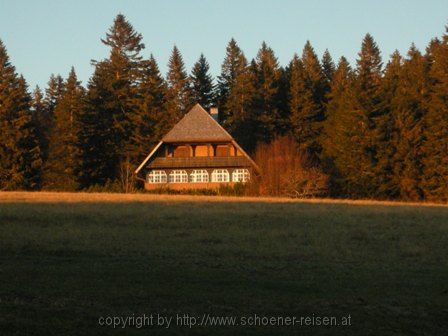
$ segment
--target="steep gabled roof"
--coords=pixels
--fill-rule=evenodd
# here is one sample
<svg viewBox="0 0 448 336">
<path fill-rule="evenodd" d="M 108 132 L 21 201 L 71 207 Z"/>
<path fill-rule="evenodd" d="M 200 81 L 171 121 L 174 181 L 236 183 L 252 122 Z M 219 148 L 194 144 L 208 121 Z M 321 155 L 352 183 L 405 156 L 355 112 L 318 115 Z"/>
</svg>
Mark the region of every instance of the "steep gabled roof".
<svg viewBox="0 0 448 336">
<path fill-rule="evenodd" d="M 238 144 L 226 130 L 216 121 L 212 118 L 208 112 L 204 110 L 200 104 L 196 104 L 162 139 L 152 151 L 148 155 L 135 171 L 136 175 L 142 169 L 149 160 L 156 152 L 163 143 L 184 142 L 220 141 L 231 142 L 249 161 L 253 165 L 257 171 L 261 171 L 258 166 L 250 157 Z"/>
<path fill-rule="evenodd" d="M 211 117 L 209 113 L 202 108 L 200 104 L 196 104 L 161 140 L 166 143 L 172 142 L 211 141 L 232 141 L 232 138 L 228 132 L 223 128 Z"/>
</svg>

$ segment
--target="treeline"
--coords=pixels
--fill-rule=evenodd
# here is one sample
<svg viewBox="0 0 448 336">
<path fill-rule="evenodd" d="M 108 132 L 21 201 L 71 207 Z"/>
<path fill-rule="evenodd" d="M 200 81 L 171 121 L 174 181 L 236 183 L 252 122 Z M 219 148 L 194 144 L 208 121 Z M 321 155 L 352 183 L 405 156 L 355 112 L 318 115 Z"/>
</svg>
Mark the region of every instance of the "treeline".
<svg viewBox="0 0 448 336">
<path fill-rule="evenodd" d="M 144 58 L 142 37 L 122 15 L 118 15 L 102 42 L 110 48 L 109 58 L 93 62 L 95 70 L 86 87 L 80 85 L 73 67 L 66 79 L 52 75 L 44 94 L 38 86 L 30 95 L 24 78 L 18 75 L 10 62 L 4 45 L 0 42 L 0 190 L 34 189 L 79 190 L 112 183 L 129 184 L 133 170 L 157 141 L 197 102 L 207 109 L 218 105 L 222 124 L 250 153 L 280 137 L 289 136 L 295 138 L 296 150 L 307 158 L 307 164 L 327 175 L 330 197 L 344 197 L 444 201 L 448 200 L 448 29 L 441 39 L 434 38 L 422 54 L 413 44 L 405 56 L 396 51 L 384 66 L 377 44 L 370 34 L 365 36 L 354 68 L 343 56 L 336 64 L 327 50 L 320 60 L 309 41 L 301 54 L 296 54 L 286 67 L 280 66 L 273 50 L 264 42 L 253 60 L 248 60 L 234 39 L 228 43 L 221 73 L 216 82 L 209 73 L 209 64 L 202 54 L 188 75 L 179 49 L 173 47 L 166 78 L 160 73 L 155 57 Z"/>
</svg>

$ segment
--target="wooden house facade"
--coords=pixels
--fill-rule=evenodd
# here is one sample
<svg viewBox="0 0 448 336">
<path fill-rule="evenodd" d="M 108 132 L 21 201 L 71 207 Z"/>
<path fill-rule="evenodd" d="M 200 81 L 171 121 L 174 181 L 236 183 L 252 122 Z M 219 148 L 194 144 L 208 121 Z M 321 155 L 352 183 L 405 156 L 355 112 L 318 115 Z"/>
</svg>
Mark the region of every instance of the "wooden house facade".
<svg viewBox="0 0 448 336">
<path fill-rule="evenodd" d="M 232 185 L 249 181 L 251 177 L 258 169 L 257 165 L 232 137 L 217 121 L 217 110 L 210 114 L 197 103 L 161 140 L 152 150 L 134 173 L 145 180 L 145 189 L 149 190 L 161 188 L 180 189 L 193 189 L 216 188 L 222 185 Z"/>
</svg>

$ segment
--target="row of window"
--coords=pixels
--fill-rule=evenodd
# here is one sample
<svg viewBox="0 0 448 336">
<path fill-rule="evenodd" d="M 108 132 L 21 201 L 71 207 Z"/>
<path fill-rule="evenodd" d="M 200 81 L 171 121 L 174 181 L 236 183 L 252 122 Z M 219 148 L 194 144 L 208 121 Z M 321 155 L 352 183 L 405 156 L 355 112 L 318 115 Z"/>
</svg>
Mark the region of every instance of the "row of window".
<svg viewBox="0 0 448 336">
<path fill-rule="evenodd" d="M 174 170 L 167 176 L 166 172 L 162 170 L 152 170 L 147 176 L 148 183 L 185 183 L 190 182 L 194 183 L 203 182 L 209 182 L 209 175 L 207 170 L 193 170 L 189 177 L 185 170 Z M 214 169 L 211 175 L 211 182 L 230 182 L 230 175 L 227 169 Z M 249 171 L 246 169 L 235 169 L 232 173 L 232 182 L 247 182 L 250 177 Z"/>
</svg>

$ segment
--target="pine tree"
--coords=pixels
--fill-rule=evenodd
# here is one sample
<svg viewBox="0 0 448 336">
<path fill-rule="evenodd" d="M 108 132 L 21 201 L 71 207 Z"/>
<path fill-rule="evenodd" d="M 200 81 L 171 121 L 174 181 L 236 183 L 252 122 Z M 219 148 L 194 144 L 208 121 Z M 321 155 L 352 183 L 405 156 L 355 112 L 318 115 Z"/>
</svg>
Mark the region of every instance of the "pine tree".
<svg viewBox="0 0 448 336">
<path fill-rule="evenodd" d="M 428 84 L 427 64 L 425 59 L 413 44 L 408 53 L 408 57 L 403 64 L 398 87 L 393 104 L 395 125 L 397 135 L 395 143 L 396 151 L 394 157 L 394 176 L 396 183 L 399 187 L 400 195 L 401 199 L 418 201 L 422 199 L 423 195 L 420 185 L 420 181 L 422 174 L 422 159 L 423 129 L 424 131 L 423 119 L 426 113 L 426 109 L 428 96 Z"/>
<path fill-rule="evenodd" d="M 344 148 L 341 148 L 341 139 L 344 135 L 346 124 L 347 114 L 345 110 L 345 101 L 347 93 L 353 80 L 353 75 L 352 70 L 346 58 L 341 56 L 337 68 L 334 72 L 329 93 L 327 94 L 326 101 L 327 99 L 326 110 L 327 117 L 323 125 L 323 133 L 321 138 L 324 156 L 332 162 L 343 154 Z"/>
<path fill-rule="evenodd" d="M 62 95 L 64 82 L 63 78 L 59 74 L 57 75 L 52 74 L 48 82 L 47 87 L 45 91 L 45 97 L 44 101 L 46 112 L 46 118 L 51 122 L 53 119 L 53 115 L 54 109 L 58 101 Z"/>
<path fill-rule="evenodd" d="M 377 161 L 375 170 L 378 181 L 378 189 L 377 193 L 379 197 L 386 198 L 395 198 L 399 197 L 400 193 L 399 183 L 394 179 L 395 158 L 399 139 L 397 127 L 395 120 L 397 108 L 396 104 L 402 70 L 403 59 L 399 52 L 395 51 L 392 55 L 388 63 L 385 68 L 384 75 L 381 82 L 382 108 L 383 113 L 376 118 L 377 129 L 376 154 Z"/>
<path fill-rule="evenodd" d="M 226 108 L 227 101 L 230 94 L 231 89 L 235 84 L 237 76 L 244 72 L 247 67 L 247 61 L 243 53 L 233 38 L 232 38 L 227 45 L 225 58 L 221 67 L 221 73 L 218 77 L 217 94 L 218 105 L 220 110 L 219 116 L 221 121 L 226 121 L 228 114 L 232 113 L 231 111 L 227 111 Z"/>
<path fill-rule="evenodd" d="M 174 118 L 169 113 L 167 109 L 167 87 L 165 81 L 161 75 L 155 58 L 151 55 L 150 59 L 145 63 L 142 81 L 140 87 L 141 100 L 138 112 L 133 114 L 131 119 L 134 126 L 134 131 L 132 137 L 133 150 L 132 151 L 132 161 L 137 164 L 141 162 L 148 153 L 148 150 L 154 146 L 173 125 Z"/>
<path fill-rule="evenodd" d="M 101 185 L 116 178 L 117 174 L 117 163 L 119 160 L 119 156 L 115 150 L 116 143 L 114 138 L 111 137 L 111 131 L 114 127 L 113 112 L 110 108 L 114 106 L 114 100 L 109 85 L 109 73 L 106 62 L 101 65 L 97 64 L 94 73 L 89 81 L 87 88 L 86 101 L 85 109 L 81 113 L 79 117 L 80 126 L 79 141 L 80 154 L 79 161 L 80 172 L 79 170 L 78 180 L 80 188 L 85 188 L 96 184 Z"/>
<path fill-rule="evenodd" d="M 169 68 L 167 76 L 168 90 L 168 101 L 170 114 L 174 116 L 176 120 L 181 119 L 188 110 L 191 104 L 191 95 L 189 87 L 189 82 L 182 56 L 178 48 L 174 45 L 168 66 Z"/>
<path fill-rule="evenodd" d="M 39 145 L 41 152 L 41 156 L 44 163 L 48 156 L 48 150 L 49 138 L 48 140 L 49 131 L 51 130 L 52 122 L 48 116 L 48 112 L 46 102 L 45 104 L 44 96 L 39 86 L 36 86 L 32 98 L 32 107 L 33 119 L 36 126 L 36 130 L 39 140 Z"/>
<path fill-rule="evenodd" d="M 424 156 L 422 160 L 423 164 L 423 177 L 422 186 L 424 193 L 426 199 L 436 201 L 448 201 L 448 150 L 447 146 L 448 142 L 448 26 L 444 35 L 440 43 L 434 43 L 430 46 L 428 55 L 431 65 L 430 73 L 431 89 L 427 114 L 424 119 L 426 128 L 425 135 L 426 140 L 423 146 Z"/>
<path fill-rule="evenodd" d="M 326 49 L 323 55 L 322 60 L 322 70 L 328 84 L 332 81 L 334 73 L 335 73 L 335 65 L 332 58 L 330 53 L 329 53 L 328 49 Z"/>
<path fill-rule="evenodd" d="M 272 49 L 264 42 L 258 52 L 255 62 L 252 63 L 251 68 L 255 78 L 255 88 L 254 111 L 256 124 L 255 125 L 255 138 L 256 142 L 269 142 L 275 137 L 281 127 L 279 105 L 279 88 L 280 70 L 277 59 Z"/>
<path fill-rule="evenodd" d="M 289 105 L 291 116 L 291 122 L 292 132 L 301 150 L 312 152 L 316 151 L 318 145 L 317 142 L 320 131 L 320 125 L 316 122 L 320 121 L 316 117 L 316 112 L 318 112 L 319 108 L 315 103 L 311 86 L 311 84 L 306 72 L 302 61 L 295 55 L 290 65 Z"/>
<path fill-rule="evenodd" d="M 247 61 L 243 53 L 241 53 L 238 61 L 239 67 L 235 73 L 235 78 L 229 86 L 229 91 L 225 100 L 225 104 L 222 108 L 225 112 L 222 124 L 246 151 L 252 152 L 255 149 L 256 141 L 253 135 L 255 131 L 256 121 L 254 113 L 255 85 L 255 75 L 249 68 Z"/>
<path fill-rule="evenodd" d="M 141 34 L 137 33 L 124 16 L 120 14 L 116 17 L 112 26 L 102 43 L 110 47 L 109 58 L 98 62 L 94 60 L 95 72 L 88 85 L 87 102 L 87 107 L 80 117 L 80 121 L 83 125 L 83 129 L 80 135 L 80 141 L 82 150 L 81 161 L 82 170 L 79 180 L 82 188 L 94 184 L 103 184 L 109 181 L 117 180 L 120 176 L 122 162 L 129 162 L 132 149 L 132 142 L 133 126 L 131 118 L 138 110 L 140 103 L 139 81 L 142 77 L 143 60 L 140 54 L 144 47 Z"/>
<path fill-rule="evenodd" d="M 31 109 L 31 98 L 28 92 L 25 80 L 16 74 L 14 66 L 10 63 L 5 46 L 0 39 L 0 190 L 27 189 L 35 189 L 39 187 L 40 183 L 40 175 L 42 162 L 37 133 Z"/>
<path fill-rule="evenodd" d="M 50 134 L 49 156 L 46 165 L 44 177 L 44 187 L 48 189 L 67 190 L 75 190 L 79 189 L 78 176 L 81 168 L 79 166 L 80 149 L 79 138 L 81 124 L 79 120 L 85 109 L 85 104 L 84 100 L 85 92 L 77 78 L 73 66 L 65 83 L 63 92 L 54 110 L 54 126 Z"/>
<path fill-rule="evenodd" d="M 380 136 L 376 129 L 376 119 L 383 114 L 385 108 L 382 104 L 381 91 L 382 62 L 379 50 L 371 35 L 367 34 L 364 38 L 357 62 L 356 77 L 353 83 L 345 93 L 341 108 L 345 113 L 344 129 L 336 141 L 340 141 L 342 154 L 336 162 L 336 167 L 341 178 L 340 185 L 343 189 L 344 196 L 357 197 L 376 197 L 379 189 L 376 167 L 377 161 L 377 141 Z"/>
<path fill-rule="evenodd" d="M 209 73 L 209 65 L 206 59 L 202 53 L 197 62 L 194 64 L 190 78 L 191 88 L 191 98 L 193 103 L 199 103 L 204 108 L 208 110 L 214 103 L 214 88 L 212 76 Z"/>
</svg>

